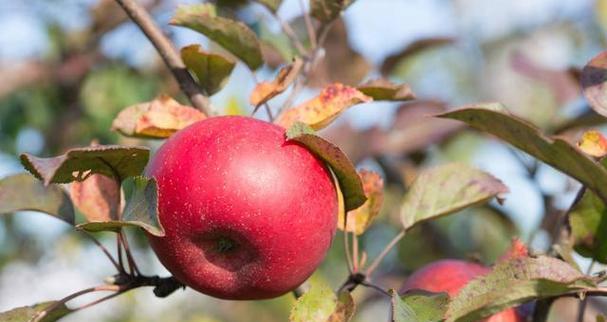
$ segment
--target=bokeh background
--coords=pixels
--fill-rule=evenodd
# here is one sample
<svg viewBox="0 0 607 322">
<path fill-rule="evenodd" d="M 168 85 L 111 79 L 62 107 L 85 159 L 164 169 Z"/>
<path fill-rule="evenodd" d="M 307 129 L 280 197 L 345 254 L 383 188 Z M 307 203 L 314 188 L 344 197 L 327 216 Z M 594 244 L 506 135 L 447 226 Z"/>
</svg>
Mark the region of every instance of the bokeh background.
<svg viewBox="0 0 607 322">
<path fill-rule="evenodd" d="M 334 27 L 326 43 L 325 60 L 312 75 L 311 85 L 298 97 L 299 102 L 315 95 L 323 83 L 338 81 L 351 85 L 382 76 L 410 84 L 420 100 L 405 104 L 373 103 L 353 107 L 322 134 L 341 146 L 359 167 L 379 171 L 387 182 L 384 210 L 374 226 L 361 239 L 362 246 L 372 259 L 398 231 L 399 200 L 419 169 L 437 163 L 459 161 L 476 165 L 503 180 L 511 189 L 503 206 L 492 204 L 428 223 L 413 230 L 386 259 L 375 281 L 385 287 L 398 287 L 408 273 L 430 261 L 445 257 L 473 259 L 490 264 L 507 248 L 512 237 L 518 237 L 538 252 L 547 252 L 556 233 L 556 220 L 573 200 L 578 184 L 560 173 L 495 140 L 451 122 L 427 117 L 449 108 L 481 101 L 502 101 L 514 113 L 529 120 L 549 133 L 564 135 L 573 141 L 586 127 L 602 128 L 606 120 L 592 113 L 581 96 L 577 78 L 580 67 L 607 46 L 607 0 L 357 0 Z M 22 171 L 17 155 L 24 152 L 45 156 L 58 154 L 70 147 L 88 145 L 94 138 L 102 143 L 143 144 L 156 148 L 161 142 L 127 140 L 108 130 L 114 117 L 123 107 L 166 93 L 186 102 L 150 43 L 112 0 L 0 0 L 0 177 Z M 31 211 L 0 217 L 0 311 L 56 298 L 96 284 L 114 271 L 96 247 L 62 222 Z M 156 299 L 149 289 L 140 289 L 69 317 L 64 321 L 174 321 L 197 322 L 226 321 L 286 321 L 294 298 L 289 294 L 275 300 L 251 302 L 220 301 L 188 290 L 177 292 L 166 299 Z M 263 41 L 268 65 L 256 72 L 257 80 L 270 79 L 293 52 L 276 19 L 262 6 L 237 0 L 221 1 L 222 14 L 237 17 L 251 26 Z M 225 88 L 210 99 L 215 109 L 225 114 L 252 114 L 247 98 L 256 83 L 251 72 L 239 63 Z M 190 30 L 167 26 L 175 7 L 186 0 L 148 0 L 142 2 L 179 47 L 196 42 L 215 51 L 222 49 Z M 388 300 L 370 290 L 360 288 L 353 292 L 359 308 L 354 321 L 388 321 Z M 340 233 L 319 273 L 337 287 L 347 276 Z M 148 248 L 142 233 L 131 231 L 137 259 L 146 274 L 167 274 Z M 305 38 L 299 0 L 285 0 L 279 12 L 281 19 L 291 21 L 297 32 Z M 553 307 L 550 321 L 573 321 L 577 312 L 577 300 L 564 298 Z M 597 312 L 607 312 L 607 306 L 598 299 L 591 300 L 585 317 L 592 322 Z M 112 234 L 99 234 L 103 242 L 112 246 Z M 585 270 L 591 261 L 577 256 L 580 266 Z M 269 103 L 278 108 L 288 93 Z M 75 303 L 84 303 L 92 299 L 85 296 Z M 256 116 L 267 118 L 262 109 Z M 594 271 L 605 269 L 595 264 Z"/>
</svg>

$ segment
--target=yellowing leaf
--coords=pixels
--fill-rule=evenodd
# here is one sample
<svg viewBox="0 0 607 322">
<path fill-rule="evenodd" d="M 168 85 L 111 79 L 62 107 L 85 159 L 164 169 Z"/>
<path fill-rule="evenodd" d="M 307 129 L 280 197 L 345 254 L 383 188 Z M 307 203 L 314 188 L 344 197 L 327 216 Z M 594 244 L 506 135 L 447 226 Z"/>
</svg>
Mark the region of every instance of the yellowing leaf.
<svg viewBox="0 0 607 322">
<path fill-rule="evenodd" d="M 138 104 L 128 107 L 119 113 L 112 125 L 112 129 L 117 131 L 126 136 L 149 138 L 167 138 L 177 131 L 206 118 L 206 115 L 198 110 L 191 107 L 182 105 L 170 97 L 165 95 L 161 95 L 152 101 Z"/>
<path fill-rule="evenodd" d="M 187 68 L 195 74 L 199 84 L 204 90 L 207 95 L 213 95 L 222 89 L 227 81 L 235 65 L 235 62 L 219 54 L 206 52 L 201 49 L 200 46 L 195 44 L 185 47 L 181 49 L 181 56 Z"/>
<path fill-rule="evenodd" d="M 379 174 L 375 172 L 364 170 L 358 171 L 363 184 L 363 188 L 367 201 L 360 207 L 348 212 L 347 225 L 344 229 L 344 223 L 343 212 L 339 212 L 338 229 L 345 230 L 360 235 L 368 228 L 380 211 L 383 203 L 383 180 Z"/>
<path fill-rule="evenodd" d="M 253 91 L 250 98 L 250 103 L 257 107 L 283 92 L 288 88 L 288 87 L 296 78 L 303 65 L 303 61 L 297 57 L 293 63 L 280 69 L 280 70 L 276 78 L 270 82 L 263 82 L 258 84 Z"/>
<path fill-rule="evenodd" d="M 335 83 L 328 86 L 316 97 L 296 107 L 286 111 L 277 119 L 275 123 L 289 129 L 295 122 L 301 122 L 308 125 L 314 130 L 318 130 L 327 126 L 339 115 L 348 108 L 356 104 L 370 102 L 372 98 L 362 93 L 356 89 L 339 83 Z"/>
<path fill-rule="evenodd" d="M 595 130 L 590 130 L 585 132 L 580 140 L 577 145 L 583 152 L 591 156 L 597 157 L 599 158 L 607 155 L 607 139 L 599 132 Z"/>
<path fill-rule="evenodd" d="M 85 180 L 81 182 L 75 182 L 71 184 L 70 191 L 70 196 L 74 204 L 86 218 L 89 222 L 94 222 L 114 220 L 118 219 L 120 208 L 120 191 L 116 180 L 100 174 L 93 174 Z"/>
</svg>

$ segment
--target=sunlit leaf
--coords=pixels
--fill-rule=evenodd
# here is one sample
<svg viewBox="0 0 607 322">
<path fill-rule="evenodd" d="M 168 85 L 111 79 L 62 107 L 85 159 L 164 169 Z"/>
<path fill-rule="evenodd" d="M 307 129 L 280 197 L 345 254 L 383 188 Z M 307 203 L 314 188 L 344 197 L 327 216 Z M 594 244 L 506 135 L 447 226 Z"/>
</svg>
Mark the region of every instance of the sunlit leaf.
<svg viewBox="0 0 607 322">
<path fill-rule="evenodd" d="M 185 47 L 181 49 L 181 56 L 187 68 L 195 74 L 199 85 L 201 86 L 207 95 L 213 95 L 222 89 L 226 83 L 236 63 L 220 54 L 204 52 L 199 45 L 196 44 Z"/>
<path fill-rule="evenodd" d="M 169 96 L 161 95 L 149 102 L 140 103 L 126 108 L 120 112 L 113 122 L 112 129 L 126 136 L 146 138 L 167 138 L 179 130 L 182 129 L 195 122 L 205 119 L 206 115 L 198 110 L 188 106 L 182 105 Z"/>
<path fill-rule="evenodd" d="M 596 112 L 604 116 L 607 116 L 607 87 L 605 86 L 607 81 L 607 51 L 603 51 L 596 56 L 582 69 L 581 82 L 584 94 L 590 105 Z"/>
<path fill-rule="evenodd" d="M 404 197 L 401 208 L 401 220 L 405 230 L 409 229 L 418 223 L 438 217 L 450 214 L 468 207 L 484 203 L 495 197 L 508 192 L 508 188 L 499 180 L 487 173 L 463 164 L 454 163 L 440 166 L 425 170 L 420 173 Z"/>
<path fill-rule="evenodd" d="M 568 214 L 568 218 L 571 229 L 571 233 L 573 240 L 573 247 L 577 253 L 585 257 L 591 258 L 601 263 L 607 263 L 607 206 L 596 194 L 591 191 L 585 191 L 581 199 L 575 205 Z"/>
<path fill-rule="evenodd" d="M 296 78 L 303 65 L 303 61 L 297 57 L 291 64 L 280 69 L 275 79 L 270 82 L 261 82 L 255 87 L 250 97 L 250 103 L 256 107 L 266 102 L 276 96 L 285 91 L 288 87 Z"/>
<path fill-rule="evenodd" d="M 348 218 L 346 227 L 344 227 L 344 221 L 342 212 L 339 213 L 338 228 L 349 232 L 353 232 L 358 235 L 362 234 L 371 224 L 377 215 L 379 215 L 383 202 L 383 178 L 377 173 L 372 171 L 362 170 L 359 173 L 363 185 L 363 189 L 367 200 L 363 205 L 347 213 Z"/>
<path fill-rule="evenodd" d="M 375 79 L 377 80 L 372 80 L 358 86 L 357 89 L 364 94 L 372 98 L 376 101 L 384 100 L 389 101 L 406 101 L 415 99 L 415 96 L 411 89 L 408 85 L 404 84 L 397 85 L 385 79 Z"/>
<path fill-rule="evenodd" d="M 63 220 L 70 224 L 74 224 L 74 209 L 69 197 L 60 186 L 54 185 L 50 185 L 46 186 L 31 175 L 23 173 L 6 177 L 0 180 L 0 214 L 9 213 L 24 210 L 40 211 Z"/>
<path fill-rule="evenodd" d="M 313 130 L 303 123 L 295 123 L 287 132 L 287 139 L 296 141 L 302 144 L 323 160 L 330 166 L 338 180 L 340 187 L 344 197 L 345 210 L 347 211 L 355 209 L 363 205 L 366 199 L 361 180 L 354 166 L 348 158 L 338 147 L 318 136 L 314 134 Z"/>
<path fill-rule="evenodd" d="M 371 101 L 373 99 L 365 95 L 356 89 L 339 83 L 335 83 L 328 86 L 316 97 L 298 106 L 288 110 L 281 114 L 275 123 L 289 129 L 295 122 L 301 122 L 306 124 L 315 130 L 321 129 L 327 126 L 344 111 L 348 108 L 354 105 Z"/>
<path fill-rule="evenodd" d="M 312 16 L 322 22 L 326 23 L 334 20 L 339 17 L 340 13 L 353 3 L 356 0 L 310 0 L 310 9 Z"/>
<path fill-rule="evenodd" d="M 100 174 L 92 174 L 85 180 L 81 182 L 72 182 L 70 189 L 70 196 L 74 204 L 81 213 L 85 216 L 88 221 L 108 221 L 118 219 L 120 208 L 120 190 L 116 180 Z"/>
<path fill-rule="evenodd" d="M 47 185 L 51 183 L 69 183 L 75 181 L 81 181 L 93 174 L 100 174 L 120 180 L 141 174 L 148 161 L 149 155 L 149 149 L 144 147 L 132 147 L 113 145 L 108 145 L 104 146 L 96 146 L 70 149 L 64 154 L 56 157 L 46 158 L 38 158 L 27 153 L 21 154 L 21 161 L 25 168 L 36 177 L 41 180 Z"/>
<path fill-rule="evenodd" d="M 93 232 L 102 231 L 116 231 L 125 226 L 133 226 L 142 228 L 152 235 L 162 237 L 165 233 L 163 228 L 158 218 L 158 198 L 157 185 L 155 179 L 149 179 L 141 176 L 129 178 L 123 182 L 122 187 L 124 191 L 126 203 L 121 220 L 117 220 L 85 223 L 77 226 L 78 228 Z"/>
<path fill-rule="evenodd" d="M 409 322 L 413 321 L 418 322 L 438 322 L 443 321 L 449 299 L 448 293 L 434 293 L 417 290 L 409 291 L 399 296 L 395 290 L 390 290 L 392 297 L 393 322 Z"/>
<path fill-rule="evenodd" d="M 344 291 L 337 296 L 330 287 L 321 281 L 312 278 L 310 283 L 311 285 L 309 290 L 297 300 L 291 311 L 289 321 L 292 322 L 345 322 L 350 321 L 355 309 L 353 300 L 349 292 Z"/>
<path fill-rule="evenodd" d="M 263 64 L 262 55 L 259 42 L 254 32 L 242 22 L 236 21 L 216 15 L 215 7 L 212 4 L 206 3 L 204 4 L 180 5 L 177 10 L 170 24 L 189 28 L 199 32 L 216 42 L 240 59 L 252 69 L 256 69 Z"/>
<path fill-rule="evenodd" d="M 570 294 L 580 291 L 593 289 L 596 285 L 592 279 L 582 274 L 565 262 L 555 258 L 545 256 L 541 256 L 536 258 L 528 257 L 517 258 L 497 264 L 491 272 L 468 283 L 449 303 L 446 315 L 446 322 L 453 322 L 476 321 L 508 308 L 533 300 L 566 294 Z"/>
<path fill-rule="evenodd" d="M 21 307 L 13 309 L 12 310 L 0 313 L 0 322 L 28 322 L 36 316 L 40 312 L 58 302 L 50 301 L 29 306 Z M 50 312 L 45 317 L 40 320 L 40 322 L 54 322 L 59 320 L 73 311 L 65 306 L 65 304 L 61 304 Z"/>
<path fill-rule="evenodd" d="M 607 200 L 607 170 L 597 162 L 563 139 L 558 137 L 549 137 L 543 134 L 534 126 L 508 113 L 501 104 L 490 103 L 465 108 L 446 113 L 438 116 L 462 121 L 475 128 L 494 135 L 546 163 L 578 180 L 590 189 L 596 192 L 603 200 Z"/>
<path fill-rule="evenodd" d="M 607 139 L 599 132 L 595 130 L 589 130 L 584 133 L 582 137 L 578 142 L 578 147 L 585 153 L 591 156 L 600 158 L 607 155 Z"/>
</svg>

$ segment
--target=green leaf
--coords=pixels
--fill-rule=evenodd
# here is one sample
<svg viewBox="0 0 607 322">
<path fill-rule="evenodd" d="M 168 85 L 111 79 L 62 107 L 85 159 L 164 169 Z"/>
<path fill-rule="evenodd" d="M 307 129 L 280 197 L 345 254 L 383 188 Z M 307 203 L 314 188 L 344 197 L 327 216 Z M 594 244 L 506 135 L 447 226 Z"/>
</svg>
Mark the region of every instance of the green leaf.
<svg viewBox="0 0 607 322">
<path fill-rule="evenodd" d="M 212 4 L 204 3 L 206 4 L 183 5 L 178 7 L 177 11 L 170 24 L 190 28 L 203 34 L 220 45 L 240 59 L 252 69 L 256 69 L 263 64 L 262 55 L 259 42 L 254 32 L 243 23 L 226 18 L 217 16 L 215 8 Z"/>
<path fill-rule="evenodd" d="M 396 101 L 406 101 L 416 99 L 414 94 L 409 86 L 405 84 L 401 84 L 397 85 L 385 79 L 375 79 L 377 80 L 372 80 L 358 86 L 357 85 L 357 89 L 364 94 L 368 96 L 373 98 L 373 100 Z"/>
<path fill-rule="evenodd" d="M 569 213 L 569 222 L 573 239 L 573 247 L 581 256 L 592 258 L 601 263 L 607 263 L 607 207 L 604 203 L 597 195 L 590 191 L 585 191 L 581 199 L 576 204 Z"/>
<path fill-rule="evenodd" d="M 268 8 L 271 12 L 276 13 L 282 2 L 282 0 L 253 0 L 263 5 Z"/>
<path fill-rule="evenodd" d="M 149 149 L 144 147 L 130 147 L 114 145 L 108 145 L 104 146 L 95 146 L 70 149 L 64 154 L 56 157 L 46 158 L 38 158 L 27 153 L 21 154 L 21 161 L 25 168 L 46 185 L 53 183 L 69 183 L 75 181 L 82 181 L 92 174 L 96 173 L 122 180 L 128 177 L 133 176 L 140 175 L 148 161 L 149 155 Z"/>
<path fill-rule="evenodd" d="M 366 201 L 366 197 L 363 188 L 361 179 L 352 163 L 344 153 L 336 146 L 322 138 L 314 134 L 314 130 L 305 124 L 297 121 L 286 133 L 288 140 L 293 140 L 302 144 L 324 161 L 331 167 L 335 174 L 344 197 L 345 210 L 348 211 L 358 208 Z"/>
<path fill-rule="evenodd" d="M 419 322 L 437 322 L 442 321 L 449 301 L 449 297 L 447 293 L 434 293 L 418 290 L 412 290 L 400 296 L 398 294 L 395 290 L 390 290 L 392 297 L 393 322 L 408 322 L 412 321 Z"/>
<path fill-rule="evenodd" d="M 476 321 L 508 308 L 533 300 L 574 293 L 586 290 L 591 290 L 596 287 L 595 282 L 565 262 L 558 259 L 546 256 L 541 256 L 536 258 L 526 257 L 519 257 L 497 264 L 491 272 L 468 283 L 450 302 L 446 315 L 446 322 L 454 322 Z"/>
<path fill-rule="evenodd" d="M 213 95 L 222 89 L 226 83 L 235 65 L 235 62 L 219 54 L 206 52 L 201 49 L 200 45 L 194 44 L 181 49 L 181 56 L 187 68 L 195 74 L 199 84 L 204 90 L 207 95 Z"/>
<path fill-rule="evenodd" d="M 463 164 L 453 163 L 432 168 L 424 171 L 417 177 L 404 198 L 401 207 L 401 221 L 406 231 L 418 223 L 438 217 L 450 214 L 468 207 L 484 203 L 501 194 L 508 192 L 508 188 L 499 180 L 487 173 Z"/>
<path fill-rule="evenodd" d="M 74 225 L 74 210 L 73 205 L 69 197 L 60 186 L 54 185 L 45 186 L 39 180 L 28 174 L 23 173 L 7 177 L 0 180 L 0 213 L 11 213 L 17 211 L 30 210 L 43 212 L 63 220 L 70 224 Z"/>
<path fill-rule="evenodd" d="M 158 218 L 158 198 L 157 185 L 155 179 L 140 176 L 129 178 L 121 184 L 125 194 L 126 205 L 121 220 L 116 220 L 100 222 L 90 222 L 76 226 L 78 228 L 93 232 L 104 231 L 116 231 L 125 226 L 133 226 L 142 228 L 152 235 L 161 237 L 165 235 L 164 229 L 161 224 Z"/>
<path fill-rule="evenodd" d="M 0 313 L 0 322 L 28 322 L 33 318 L 40 312 L 52 305 L 58 302 L 54 301 L 50 301 L 29 306 L 21 307 L 13 309 L 12 310 Z M 65 306 L 65 304 L 62 304 L 50 312 L 39 322 L 52 322 L 57 321 L 73 311 Z"/>
<path fill-rule="evenodd" d="M 576 179 L 599 195 L 603 201 L 607 200 L 607 170 L 600 164 L 560 137 L 549 137 L 543 134 L 534 126 L 508 113 L 502 105 L 497 103 L 490 103 L 465 108 L 442 114 L 438 116 L 462 121 L 475 128 L 494 135 L 546 163 Z"/>
<path fill-rule="evenodd" d="M 311 12 L 312 16 L 324 23 L 330 22 L 336 19 L 341 13 L 344 10 L 356 0 L 310 0 Z"/>
<path fill-rule="evenodd" d="M 328 285 L 316 278 L 310 280 L 311 285 L 309 290 L 297 300 L 291 311 L 289 321 L 292 322 L 345 322 L 350 321 L 355 309 L 353 300 L 349 292 L 344 291 L 337 296 Z"/>
<path fill-rule="evenodd" d="M 605 86 L 607 82 L 607 51 L 603 51 L 589 61 L 587 65 L 583 68 L 581 76 L 581 83 L 584 95 L 592 108 L 598 113 L 604 116 L 607 116 L 607 87 Z"/>
</svg>

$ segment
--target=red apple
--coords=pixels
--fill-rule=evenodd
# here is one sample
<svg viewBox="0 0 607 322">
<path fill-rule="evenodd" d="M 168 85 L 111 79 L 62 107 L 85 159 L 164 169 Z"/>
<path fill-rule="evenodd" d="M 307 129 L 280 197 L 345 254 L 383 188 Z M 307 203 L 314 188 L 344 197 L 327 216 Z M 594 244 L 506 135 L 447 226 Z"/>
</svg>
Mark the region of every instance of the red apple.
<svg viewBox="0 0 607 322">
<path fill-rule="evenodd" d="M 407 279 L 400 290 L 400 294 L 413 289 L 419 289 L 434 292 L 446 292 L 451 297 L 455 296 L 471 279 L 489 273 L 492 269 L 475 263 L 458 260 L 451 260 L 440 260 L 429 264 L 418 270 Z M 518 314 L 515 309 L 511 308 L 495 314 L 482 321 L 489 322 L 521 322 L 524 320 Z"/>
<path fill-rule="evenodd" d="M 308 278 L 321 262 L 330 246 L 336 228 L 338 204 L 334 182 L 324 163 L 304 147 L 296 143 L 286 141 L 284 128 L 248 117 L 222 116 L 200 121 L 180 131 L 166 141 L 155 155 L 145 173 L 157 180 L 159 197 L 159 219 L 167 234 L 162 238 L 150 236 L 151 245 L 165 267 L 179 280 L 191 288 L 218 298 L 241 300 L 272 298 L 293 290 Z"/>
</svg>

